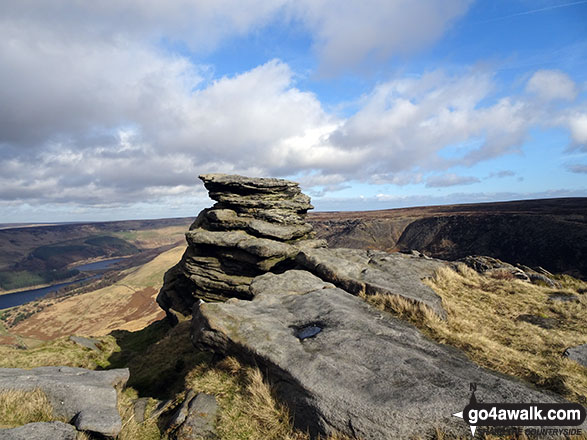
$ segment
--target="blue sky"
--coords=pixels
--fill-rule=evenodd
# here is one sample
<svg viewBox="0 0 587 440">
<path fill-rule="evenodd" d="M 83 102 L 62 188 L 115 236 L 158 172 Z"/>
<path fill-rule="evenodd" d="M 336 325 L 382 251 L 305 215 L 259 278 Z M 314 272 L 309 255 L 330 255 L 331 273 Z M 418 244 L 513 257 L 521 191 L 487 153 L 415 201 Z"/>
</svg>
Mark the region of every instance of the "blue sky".
<svg viewBox="0 0 587 440">
<path fill-rule="evenodd" d="M 196 175 L 217 172 L 295 179 L 311 197 L 317 210 L 356 210 L 534 198 L 587 196 L 587 1 L 539 0 L 394 0 L 345 1 L 323 0 L 173 0 L 158 2 L 105 0 L 98 2 L 24 0 L 0 4 L 0 223 L 102 220 L 191 216 L 211 203 Z"/>
</svg>

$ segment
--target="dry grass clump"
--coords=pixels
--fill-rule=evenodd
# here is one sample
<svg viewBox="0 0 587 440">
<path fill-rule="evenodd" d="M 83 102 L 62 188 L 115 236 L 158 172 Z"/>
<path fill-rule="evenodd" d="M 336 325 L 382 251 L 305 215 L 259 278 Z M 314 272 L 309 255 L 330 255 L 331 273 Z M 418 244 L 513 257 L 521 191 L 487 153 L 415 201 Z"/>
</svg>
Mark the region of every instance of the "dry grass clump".
<svg viewBox="0 0 587 440">
<path fill-rule="evenodd" d="M 578 293 L 587 287 L 586 283 L 566 277 L 562 278 L 563 289 L 554 289 L 517 280 L 499 279 L 484 276 L 463 265 L 459 265 L 456 270 L 441 268 L 432 279 L 425 282 L 441 296 L 449 318 L 444 322 L 433 316 L 423 317 L 419 314 L 404 312 L 403 316 L 409 319 L 422 330 L 437 341 L 460 348 L 476 363 L 497 371 L 522 378 L 539 386 L 559 392 L 568 398 L 584 404 L 587 393 L 587 368 L 563 357 L 564 350 L 568 347 L 587 343 L 587 333 L 584 326 L 587 321 L 587 295 Z M 547 329 L 515 319 L 523 313 L 554 320 L 554 328 Z M 394 301 L 382 296 L 367 297 L 367 300 L 383 310 L 394 310 Z M 556 293 L 576 296 L 577 302 L 549 301 L 549 294 Z"/>
<path fill-rule="evenodd" d="M 0 428 L 11 428 L 34 422 L 44 422 L 60 420 L 54 417 L 52 407 L 46 395 L 39 388 L 32 391 L 12 390 L 1 391 L 0 396 Z"/>
<path fill-rule="evenodd" d="M 270 386 L 264 379 L 260 370 L 255 367 L 244 366 L 232 357 L 228 357 L 213 366 L 200 365 L 191 372 L 186 379 L 188 386 L 197 391 L 215 395 L 219 404 L 220 412 L 217 428 L 219 438 L 223 440 L 255 440 L 259 439 L 270 440 L 309 440 L 309 435 L 293 428 L 291 417 L 287 408 L 275 399 Z M 350 440 L 345 435 L 336 434 L 329 437 L 325 440 Z"/>
<path fill-rule="evenodd" d="M 148 416 L 154 408 L 156 404 L 156 400 L 152 399 L 150 400 L 145 413 L 145 419 L 141 424 L 135 419 L 134 410 L 134 402 L 138 397 L 137 391 L 131 388 L 127 388 L 123 391 L 118 391 L 118 408 L 122 421 L 122 429 L 116 440 L 167 440 L 167 436 L 161 433 L 157 423 L 157 419 Z"/>
<path fill-rule="evenodd" d="M 111 336 L 107 336 L 98 338 L 100 351 L 91 350 L 81 346 L 73 342 L 66 337 L 47 342 L 33 348 L 23 349 L 10 346 L 0 345 L 0 367 L 7 368 L 23 368 L 27 369 L 43 366 L 66 366 L 93 369 L 100 367 L 105 367 L 109 365 L 108 359 L 111 354 L 119 349 L 115 339 Z"/>
<path fill-rule="evenodd" d="M 306 440 L 305 436 L 294 431 L 286 408 L 275 401 L 268 386 L 263 380 L 261 372 L 257 369 L 241 365 L 235 358 L 229 357 L 214 365 L 201 365 L 192 370 L 186 379 L 186 385 L 198 392 L 203 392 L 215 395 L 220 408 L 219 420 L 217 424 L 218 435 L 223 440 L 263 439 L 270 440 Z"/>
</svg>

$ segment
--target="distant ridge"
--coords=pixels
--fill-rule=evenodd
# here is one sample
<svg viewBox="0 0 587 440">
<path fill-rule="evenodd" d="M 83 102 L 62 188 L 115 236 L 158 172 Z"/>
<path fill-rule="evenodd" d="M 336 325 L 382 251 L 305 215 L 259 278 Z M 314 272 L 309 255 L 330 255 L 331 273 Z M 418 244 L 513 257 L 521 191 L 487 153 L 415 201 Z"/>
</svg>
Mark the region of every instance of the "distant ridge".
<svg viewBox="0 0 587 440">
<path fill-rule="evenodd" d="M 318 237 L 326 239 L 331 247 L 348 247 L 362 249 L 379 249 L 389 251 L 402 251 L 416 249 L 434 257 L 451 260 L 462 258 L 468 255 L 487 255 L 507 261 L 532 266 L 541 266 L 553 272 L 567 273 L 585 279 L 587 278 L 587 197 L 574 198 L 561 198 L 402 208 L 372 211 L 326 212 L 309 213 L 308 220 L 315 227 Z"/>
</svg>

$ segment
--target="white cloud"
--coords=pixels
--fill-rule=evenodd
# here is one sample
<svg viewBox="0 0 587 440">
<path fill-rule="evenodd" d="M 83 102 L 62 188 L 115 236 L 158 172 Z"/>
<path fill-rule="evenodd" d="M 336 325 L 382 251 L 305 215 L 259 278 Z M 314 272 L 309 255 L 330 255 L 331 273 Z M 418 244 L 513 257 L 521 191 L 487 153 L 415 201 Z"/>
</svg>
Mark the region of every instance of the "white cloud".
<svg viewBox="0 0 587 440">
<path fill-rule="evenodd" d="M 583 113 L 578 113 L 572 115 L 569 119 L 568 123 L 570 130 L 572 139 L 575 145 L 580 146 L 582 150 L 587 150 L 587 114 Z"/>
<path fill-rule="evenodd" d="M 386 59 L 392 55 L 409 53 L 432 43 L 443 34 L 452 23 L 466 12 L 472 0 L 447 0 L 440 2 L 433 0 L 397 0 L 393 2 L 379 0 L 338 2 L 334 0 L 249 0 L 245 2 L 237 0 L 168 0 L 164 2 L 149 0 L 102 0 L 98 2 L 73 2 L 65 0 L 21 0 L 0 3 L 0 22 L 3 26 L 13 23 L 26 27 L 32 25 L 45 27 L 52 30 L 53 37 L 66 41 L 96 42 L 101 41 L 108 44 L 121 40 L 145 41 L 152 43 L 162 40 L 182 43 L 195 52 L 210 51 L 227 38 L 245 35 L 277 22 L 284 26 L 299 24 L 309 31 L 323 68 L 331 73 L 355 66 L 366 58 Z"/>
<path fill-rule="evenodd" d="M 304 186 L 317 194 L 344 189 L 350 180 L 382 184 L 405 185 L 423 183 L 431 172 L 447 172 L 454 164 L 469 165 L 518 150 L 530 127 L 544 122 L 544 103 L 530 105 L 523 96 L 492 100 L 496 88 L 491 73 L 472 70 L 452 77 L 435 71 L 418 78 L 393 78 L 379 84 L 356 103 L 359 111 L 344 120 L 327 112 L 316 95 L 299 89 L 290 66 L 276 59 L 246 71 L 215 79 L 209 66 L 200 66 L 190 57 L 166 51 L 176 39 L 188 46 L 193 55 L 212 48 L 230 36 L 246 34 L 277 20 L 305 25 L 311 32 L 324 69 L 334 73 L 366 60 L 416 50 L 438 38 L 469 6 L 466 0 L 399 2 L 372 1 L 335 3 L 331 0 L 256 0 L 252 3 L 233 0 L 203 1 L 173 0 L 165 2 L 135 0 L 82 2 L 20 0 L 0 3 L 0 200 L 28 201 L 32 204 L 76 204 L 86 206 L 120 206 L 140 200 L 155 205 L 205 193 L 195 178 L 200 172 L 217 171 L 255 175 L 300 176 Z M 532 77 L 527 90 L 566 100 L 572 88 L 560 86 L 564 73 L 553 73 L 559 88 L 544 88 L 549 77 L 542 71 Z M 587 115 L 579 113 L 558 115 L 561 124 L 567 124 L 576 145 L 587 145 Z M 474 138 L 479 146 L 464 148 L 452 156 L 443 155 L 447 146 L 469 143 Z"/>
<path fill-rule="evenodd" d="M 560 99 L 570 101 L 574 100 L 578 93 L 576 85 L 572 79 L 566 74 L 558 70 L 539 70 L 532 75 L 526 86 L 527 91 L 535 94 L 540 98 L 547 101 Z"/>
<path fill-rule="evenodd" d="M 181 58 L 166 69 L 158 68 L 166 62 L 154 55 L 135 65 L 132 87 L 125 82 L 112 90 L 95 90 L 63 86 L 58 99 L 78 104 L 70 108 L 63 104 L 58 112 L 51 112 L 52 97 L 46 100 L 47 106 L 38 116 L 14 109 L 28 109 L 30 103 L 17 101 L 18 90 L 26 94 L 26 82 L 13 84 L 14 99 L 6 101 L 12 111 L 11 120 L 4 119 L 9 136 L 3 138 L 2 154 L 8 159 L 0 163 L 0 198 L 15 198 L 61 202 L 74 200 L 80 203 L 99 204 L 107 200 L 112 203 L 143 199 L 154 201 L 157 197 L 189 192 L 194 185 L 198 174 L 207 171 L 239 172 L 252 175 L 287 174 L 332 157 L 333 147 L 315 145 L 327 128 L 336 126 L 334 119 L 324 112 L 315 95 L 294 88 L 291 69 L 282 62 L 272 61 L 237 76 L 221 78 L 194 92 L 188 86 L 198 82 L 191 65 Z M 26 130 L 11 130 L 9 125 L 23 127 L 30 125 L 43 128 L 36 137 Z M 113 77 L 107 72 L 93 77 L 95 84 L 107 84 Z M 43 126 L 43 113 L 50 113 L 51 123 Z M 77 103 L 76 95 L 88 94 Z"/>
<path fill-rule="evenodd" d="M 435 188 L 454 186 L 463 185 L 467 185 L 480 182 L 480 179 L 473 176 L 460 176 L 453 173 L 449 173 L 441 175 L 432 176 L 427 179 L 426 183 L 426 187 Z"/>
<path fill-rule="evenodd" d="M 354 68 L 367 58 L 386 59 L 393 55 L 409 53 L 418 50 L 439 38 L 452 23 L 466 12 L 471 1 L 467 0 L 445 0 L 441 2 L 433 0 L 398 0 L 394 1 L 382 0 L 354 0 L 342 2 L 335 0 L 297 0 L 292 6 L 296 13 L 311 30 L 314 36 L 316 49 L 322 63 L 322 70 L 328 73 Z"/>
<path fill-rule="evenodd" d="M 426 170 L 447 168 L 456 164 L 472 165 L 478 162 L 517 151 L 524 140 L 529 127 L 536 122 L 535 110 L 521 101 L 504 98 L 493 104 L 483 105 L 483 101 L 490 97 L 494 87 L 490 73 L 472 71 L 460 76 L 450 77 L 438 72 L 427 74 L 420 78 L 393 80 L 379 85 L 363 99 L 361 109 L 330 135 L 329 141 L 344 151 L 362 151 L 366 153 L 363 171 L 367 175 L 376 175 L 405 172 L 418 167 Z M 473 139 L 481 139 L 480 147 L 465 149 L 459 156 L 447 158 L 440 154 L 445 147 L 468 142 Z"/>
</svg>

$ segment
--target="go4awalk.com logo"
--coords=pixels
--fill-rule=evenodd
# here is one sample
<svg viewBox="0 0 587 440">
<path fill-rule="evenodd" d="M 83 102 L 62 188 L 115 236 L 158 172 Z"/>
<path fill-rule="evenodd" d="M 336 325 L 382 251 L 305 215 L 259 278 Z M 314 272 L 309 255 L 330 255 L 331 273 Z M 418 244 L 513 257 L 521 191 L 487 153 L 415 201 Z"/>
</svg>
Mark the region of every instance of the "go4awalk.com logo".
<svg viewBox="0 0 587 440">
<path fill-rule="evenodd" d="M 582 425 L 586 418 L 586 410 L 582 405 L 574 403 L 492 403 L 478 402 L 475 395 L 476 384 L 471 384 L 471 397 L 469 402 L 461 412 L 452 415 L 461 418 L 469 425 L 473 436 L 479 426 L 494 428 L 491 433 L 496 435 L 495 428 L 518 427 L 541 427 L 539 429 L 524 430 L 528 434 L 550 434 L 567 436 L 582 434 L 582 428 L 572 428 Z"/>
</svg>

